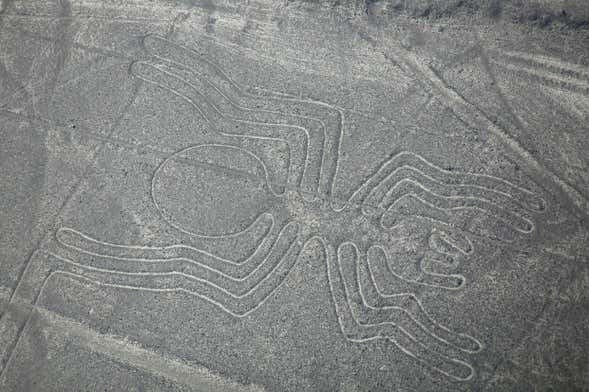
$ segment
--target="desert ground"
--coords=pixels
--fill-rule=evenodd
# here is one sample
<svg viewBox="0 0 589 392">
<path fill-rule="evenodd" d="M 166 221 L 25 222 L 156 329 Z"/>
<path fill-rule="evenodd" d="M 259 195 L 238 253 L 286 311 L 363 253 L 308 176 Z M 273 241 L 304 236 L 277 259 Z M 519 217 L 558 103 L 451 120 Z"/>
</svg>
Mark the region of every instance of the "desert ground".
<svg viewBox="0 0 589 392">
<path fill-rule="evenodd" d="M 584 0 L 383 0 L 379 1 L 217 0 L 2 0 L 0 12 L 0 391 L 589 391 L 589 4 Z"/>
</svg>

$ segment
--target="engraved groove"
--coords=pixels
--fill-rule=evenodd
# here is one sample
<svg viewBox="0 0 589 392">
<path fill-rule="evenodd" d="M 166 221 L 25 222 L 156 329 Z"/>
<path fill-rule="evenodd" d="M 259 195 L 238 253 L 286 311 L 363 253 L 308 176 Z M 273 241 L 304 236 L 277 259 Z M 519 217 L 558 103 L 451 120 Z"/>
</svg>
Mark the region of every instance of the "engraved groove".
<svg viewBox="0 0 589 392">
<path fill-rule="evenodd" d="M 302 169 L 297 174 L 289 170 L 287 182 L 299 186 L 311 193 L 331 194 L 336 174 L 342 128 L 338 126 L 327 135 L 329 130 L 324 120 L 311 116 L 287 113 L 267 108 L 273 106 L 272 101 L 287 102 L 291 105 L 310 105 L 316 110 L 328 110 L 337 114 L 341 121 L 342 111 L 322 102 L 276 96 L 262 96 L 249 93 L 230 78 L 222 69 L 195 50 L 174 43 L 161 36 L 150 34 L 143 39 L 144 49 L 161 64 L 150 62 L 135 62 L 130 68 L 131 74 L 140 79 L 164 89 L 186 100 L 201 115 L 208 125 L 224 136 L 280 141 L 285 143 L 296 156 L 295 160 Z M 303 148 L 293 148 L 292 133 L 303 133 Z M 146 72 L 145 66 L 155 72 Z M 264 128 L 269 128 L 266 133 L 261 133 Z M 241 132 L 235 132 L 236 126 Z M 286 128 L 283 133 L 279 128 Z M 237 100 L 244 100 L 243 104 Z"/>
<path fill-rule="evenodd" d="M 334 106 L 324 102 L 307 99 L 294 98 L 288 94 L 271 92 L 263 96 L 259 94 L 252 94 L 247 87 L 240 85 L 229 77 L 218 65 L 196 50 L 176 43 L 156 34 L 148 34 L 143 41 L 145 50 L 156 59 L 173 64 L 179 67 L 186 69 L 207 81 L 214 80 L 218 82 L 226 82 L 228 88 L 223 95 L 220 88 L 216 90 L 234 106 L 251 112 L 262 113 L 272 113 L 284 116 L 283 112 L 275 110 L 246 108 L 249 100 L 255 106 L 275 106 L 270 102 L 287 102 L 299 111 L 304 110 L 304 106 L 298 109 L 298 106 L 306 104 L 335 113 L 338 117 L 338 125 L 332 130 L 326 124 L 325 119 L 310 116 L 288 113 L 289 117 L 316 122 L 320 124 L 321 150 L 319 161 L 315 160 L 319 170 L 319 194 L 331 194 L 335 180 L 343 130 L 343 114 L 341 110 Z M 229 96 L 246 101 L 246 104 L 241 105 L 234 102 Z M 203 75 L 200 71 L 207 68 L 212 70 L 212 75 Z M 168 52 L 172 49 L 178 52 Z M 190 66 L 194 61 L 196 65 Z M 323 175 L 325 169 L 327 174 Z"/>
<path fill-rule="evenodd" d="M 271 235 L 263 237 L 258 246 L 253 253 L 242 260 L 234 261 L 224 258 L 194 247 L 183 245 L 175 245 L 163 247 L 148 247 L 128 246 L 99 241 L 70 228 L 61 228 L 58 232 L 58 242 L 64 247 L 76 252 L 80 255 L 94 256 L 97 258 L 86 258 L 89 265 L 113 265 L 116 269 L 131 271 L 136 270 L 152 272 L 181 271 L 186 274 L 195 276 L 208 275 L 211 280 L 226 280 L 230 283 L 240 283 L 245 281 L 260 270 L 264 270 L 264 264 L 270 263 L 267 258 L 279 248 L 279 241 L 290 243 L 287 238 L 294 234 L 287 231 L 293 230 L 294 225 L 283 227 L 276 238 L 271 238 Z M 108 260 L 116 260 L 116 263 L 109 263 Z"/>
<path fill-rule="evenodd" d="M 301 247 L 297 238 L 299 229 L 297 223 L 289 223 L 283 228 L 276 243 L 289 231 L 294 230 L 294 238 L 288 240 L 285 248 L 278 252 L 274 247 L 250 274 L 242 278 L 229 277 L 212 267 L 197 269 L 178 268 L 178 259 L 155 263 L 142 259 L 116 258 L 117 263 L 109 263 L 113 258 L 109 256 L 88 257 L 85 263 L 80 263 L 52 252 L 50 254 L 71 268 L 74 273 L 80 274 L 107 286 L 130 289 L 159 292 L 184 292 L 207 301 L 235 317 L 245 317 L 258 308 L 279 288 L 294 265 Z M 186 265 L 201 267 L 205 265 L 195 260 L 189 261 L 182 259 Z M 220 284 L 235 283 L 247 282 L 239 287 L 230 289 Z M 137 271 L 138 266 L 149 267 L 150 271 L 141 270 Z M 96 256 L 83 251 L 82 255 Z M 211 280 L 219 280 L 215 283 Z"/>
<path fill-rule="evenodd" d="M 434 185 L 451 186 L 453 191 L 469 194 L 478 194 L 482 191 L 496 195 L 501 195 L 518 201 L 524 208 L 536 211 L 543 211 L 546 207 L 546 202 L 534 193 L 513 183 L 492 175 L 456 172 L 444 169 L 430 162 L 420 155 L 406 151 L 402 151 L 382 163 L 373 175 L 360 186 L 352 195 L 351 200 L 363 201 L 375 186 L 382 182 L 393 180 L 393 184 L 398 182 L 397 178 L 401 179 L 406 178 L 405 170 L 414 173 Z"/>
<path fill-rule="evenodd" d="M 505 51 L 497 50 L 495 55 L 489 59 L 495 64 L 506 70 L 528 77 L 547 86 L 571 91 L 587 95 L 589 94 L 589 71 L 587 67 L 581 65 L 569 63 L 552 57 L 530 54 L 521 52 Z"/>
<path fill-rule="evenodd" d="M 432 209 L 436 209 L 444 211 L 456 211 L 466 209 L 475 209 L 493 216 L 498 219 L 512 226 L 517 230 L 523 233 L 531 233 L 535 228 L 530 216 L 523 216 L 505 208 L 505 205 L 490 202 L 484 199 L 471 197 L 447 196 L 437 194 L 417 182 L 407 179 L 403 179 L 387 192 L 384 199 L 379 206 L 389 214 L 391 210 L 394 210 L 401 199 L 410 196 L 417 200 L 422 204 Z M 392 225 L 384 225 L 381 217 L 381 225 L 385 228 L 390 228 Z"/>
<path fill-rule="evenodd" d="M 322 246 L 330 293 L 341 332 L 349 342 L 362 343 L 384 339 L 421 364 L 456 381 L 471 380 L 475 372 L 471 364 L 461 358 L 482 351 L 482 343 L 470 335 L 455 332 L 433 320 L 415 293 L 424 288 L 435 290 L 459 290 L 467 280 L 458 270 L 464 260 L 476 251 L 471 239 L 452 222 L 453 215 L 464 209 L 484 213 L 527 235 L 535 229 L 534 217 L 547 208 L 545 200 L 534 192 L 495 176 L 445 170 L 417 154 L 403 151 L 386 160 L 345 199 L 335 195 L 345 121 L 342 110 L 327 103 L 295 97 L 284 92 L 254 91 L 232 80 L 222 68 L 202 53 L 151 33 L 141 43 L 151 59 L 131 63 L 129 71 L 133 76 L 183 99 L 221 139 L 211 144 L 193 145 L 170 154 L 156 167 L 151 180 L 150 197 L 154 207 L 166 224 L 191 237 L 198 245 L 177 244 L 162 246 L 125 245 L 99 240 L 72 228 L 62 227 L 56 231 L 56 249 L 47 252 L 59 263 L 58 272 L 90 281 L 102 286 L 139 291 L 184 293 L 206 301 L 233 317 L 247 317 L 268 300 L 284 283 L 302 251 L 314 240 Z M 229 207 L 232 221 L 218 233 L 184 227 L 167 214 L 160 192 L 174 190 L 156 185 L 159 178 L 167 178 L 164 169 L 171 161 L 192 164 L 185 154 L 201 151 L 204 161 L 193 165 L 198 170 L 215 172 L 213 178 L 229 182 L 242 176 L 276 199 L 276 205 L 263 205 L 264 211 L 253 210 L 251 222 L 241 227 L 233 222 L 237 213 L 247 209 L 246 204 L 241 198 Z M 409 210 L 409 215 L 426 218 L 430 232 L 423 239 L 426 250 L 417 260 L 396 256 L 382 244 L 382 230 L 394 227 L 402 202 L 406 200 L 416 200 L 418 207 Z M 277 181 L 268 162 L 242 145 L 232 145 L 236 140 L 254 139 L 265 144 L 280 143 L 286 145 L 288 152 L 286 181 Z M 370 225 L 362 250 L 348 238 L 334 246 L 322 229 L 334 224 L 335 211 L 345 218 L 342 222 L 366 222 Z M 224 240 L 247 241 L 247 236 L 263 221 L 269 221 L 268 228 L 255 240 L 253 252 L 234 258 L 220 256 L 216 250 Z M 207 161 L 206 149 L 236 157 L 234 165 Z M 329 208 L 316 208 L 317 203 L 299 203 L 299 197 L 307 201 L 306 195 L 328 200 Z M 378 220 L 361 216 L 356 206 L 368 215 L 377 210 Z M 195 176 L 197 188 L 204 188 L 202 177 Z M 307 216 L 317 220 L 318 225 L 307 224 Z M 192 208 L 198 207 L 200 201 L 191 198 Z M 247 166 L 243 171 L 234 168 L 242 162 Z M 219 196 L 202 191 L 209 200 Z M 229 174 L 227 181 L 221 174 Z"/>
<path fill-rule="evenodd" d="M 177 161 L 179 157 L 183 154 L 195 149 L 214 147 L 220 147 L 229 149 L 243 153 L 255 160 L 262 169 L 264 178 L 270 192 L 275 196 L 282 196 L 286 190 L 283 190 L 279 193 L 272 189 L 272 184 L 267 166 L 259 157 L 245 149 L 239 147 L 217 144 L 204 144 L 202 145 L 190 146 L 175 153 L 160 163 L 154 172 L 151 184 L 151 201 L 160 215 L 169 225 L 182 232 L 194 236 L 206 238 L 225 238 L 239 235 L 250 228 L 258 218 L 267 214 L 262 214 L 252 222 L 248 228 L 235 233 L 219 235 L 204 235 L 190 230 L 174 222 L 165 212 L 158 200 L 156 189 L 156 179 L 167 163 L 171 161 Z M 274 225 L 273 216 L 267 213 L 271 218 Z"/>
<path fill-rule="evenodd" d="M 325 255 L 329 285 L 340 328 L 345 338 L 351 342 L 358 343 L 364 343 L 381 339 L 385 339 L 396 345 L 400 350 L 425 366 L 446 376 L 457 381 L 468 381 L 474 376 L 474 368 L 468 363 L 462 360 L 451 357 L 451 353 L 441 353 L 432 348 L 440 343 L 447 345 L 447 337 L 454 338 L 458 336 L 468 342 L 467 347 L 461 347 L 460 350 L 469 352 L 472 346 L 477 352 L 483 346 L 475 339 L 463 334 L 453 334 L 443 326 L 435 326 L 428 322 L 427 313 L 422 313 L 416 316 L 404 306 L 400 309 L 394 306 L 370 307 L 366 304 L 361 283 L 358 274 L 358 259 L 354 256 L 352 261 L 342 259 L 343 247 L 351 247 L 357 257 L 357 248 L 355 244 L 349 242 L 341 244 L 336 250 L 319 237 L 315 238 L 323 247 Z M 408 331 L 394 321 L 396 312 L 403 312 L 423 332 L 429 336 L 430 342 L 421 342 Z M 342 263 L 354 264 L 350 271 L 356 271 L 351 277 L 345 273 Z M 431 331 L 443 331 L 442 338 Z M 422 309 L 421 304 L 416 300 L 418 312 Z M 426 324 L 418 322 L 419 316 Z M 358 314 L 363 320 L 358 319 Z"/>
<path fill-rule="evenodd" d="M 359 204 L 363 206 L 363 212 L 368 215 L 375 213 L 380 216 L 381 228 L 388 229 L 395 226 L 396 220 L 391 225 L 385 222 L 403 199 L 412 198 L 429 211 L 423 216 L 438 220 L 445 220 L 435 216 L 435 210 L 445 213 L 465 209 L 475 209 L 493 216 L 523 233 L 531 233 L 534 229 L 533 218 L 528 211 L 535 213 L 543 212 L 546 208 L 546 202 L 533 192 L 495 176 L 470 173 L 461 173 L 442 169 L 417 154 L 403 151 L 383 162 L 370 177 L 361 184 L 352 194 L 349 199 L 350 204 Z M 411 215 L 419 215 L 423 212 L 417 207 L 415 211 L 411 210 Z"/>
</svg>

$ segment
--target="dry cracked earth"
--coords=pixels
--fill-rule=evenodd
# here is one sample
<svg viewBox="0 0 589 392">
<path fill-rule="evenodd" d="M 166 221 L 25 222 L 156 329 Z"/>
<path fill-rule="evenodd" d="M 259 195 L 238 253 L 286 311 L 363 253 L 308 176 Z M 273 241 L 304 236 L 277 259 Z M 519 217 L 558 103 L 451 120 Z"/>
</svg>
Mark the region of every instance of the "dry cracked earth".
<svg viewBox="0 0 589 392">
<path fill-rule="evenodd" d="M 342 1 L 2 0 L 0 18 L 0 391 L 589 391 L 589 6 L 585 0 L 420 0 Z"/>
</svg>

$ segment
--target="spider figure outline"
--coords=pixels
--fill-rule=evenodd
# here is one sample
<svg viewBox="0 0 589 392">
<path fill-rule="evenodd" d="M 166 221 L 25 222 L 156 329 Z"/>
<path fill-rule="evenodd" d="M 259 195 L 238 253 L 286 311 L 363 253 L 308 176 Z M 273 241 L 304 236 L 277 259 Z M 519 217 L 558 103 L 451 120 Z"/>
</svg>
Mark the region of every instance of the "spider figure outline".
<svg viewBox="0 0 589 392">
<path fill-rule="evenodd" d="M 344 124 L 344 111 L 332 105 L 279 93 L 253 91 L 234 82 L 218 65 L 199 52 L 152 33 L 142 40 L 149 59 L 130 64 L 131 75 L 185 101 L 213 132 L 216 142 L 185 147 L 162 161 L 153 174 L 151 186 L 152 204 L 166 224 L 193 238 L 196 245 L 174 244 L 162 247 L 117 244 L 98 240 L 73 228 L 61 227 L 55 235 L 60 249 L 52 255 L 63 263 L 63 273 L 74 274 L 102 285 L 139 290 L 188 293 L 209 302 L 234 317 L 248 317 L 280 288 L 303 251 L 314 246 L 323 255 L 331 297 L 342 335 L 351 342 L 363 343 L 384 338 L 425 366 L 458 382 L 474 378 L 475 370 L 465 357 L 483 350 L 483 344 L 473 336 L 451 330 L 434 320 L 415 292 L 424 289 L 447 291 L 463 289 L 466 278 L 459 273 L 460 265 L 476 252 L 475 245 L 457 222 L 463 212 L 485 214 L 506 229 L 508 238 L 528 235 L 535 230 L 534 219 L 547 208 L 544 200 L 533 192 L 495 176 L 447 171 L 417 154 L 406 151 L 395 152 L 352 192 L 342 197 L 336 189 Z M 423 251 L 406 261 L 396 252 L 407 218 L 428 223 L 421 233 Z M 284 178 L 259 152 L 260 144 L 283 145 L 287 152 Z M 237 258 L 222 256 L 214 250 L 231 243 L 238 250 L 253 241 L 256 247 Z M 189 204 L 181 195 L 191 195 Z"/>
</svg>

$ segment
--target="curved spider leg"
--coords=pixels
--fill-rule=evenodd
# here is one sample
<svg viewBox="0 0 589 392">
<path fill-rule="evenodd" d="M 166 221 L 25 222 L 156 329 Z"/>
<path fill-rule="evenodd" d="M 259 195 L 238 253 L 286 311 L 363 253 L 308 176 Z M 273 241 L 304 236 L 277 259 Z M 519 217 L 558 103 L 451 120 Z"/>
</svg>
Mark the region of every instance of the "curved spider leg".
<svg viewBox="0 0 589 392">
<path fill-rule="evenodd" d="M 155 260 L 160 259 L 179 258 L 190 259 L 203 258 L 219 261 L 220 271 L 244 269 L 266 255 L 276 239 L 278 232 L 275 227 L 274 215 L 264 212 L 251 225 L 240 232 L 228 237 L 215 237 L 211 238 L 191 235 L 187 241 L 172 245 L 162 246 L 149 246 L 116 244 L 98 240 L 72 228 L 64 227 L 59 228 L 55 234 L 56 243 L 67 248 L 92 255 L 116 258 L 143 259 Z M 223 248 L 233 247 L 233 252 L 221 252 Z M 235 249 L 243 250 L 235 253 Z"/>
<path fill-rule="evenodd" d="M 420 263 L 420 267 L 424 273 L 446 275 L 451 274 L 457 270 L 463 260 L 474 252 L 474 247 L 467 235 L 453 228 L 447 226 L 441 229 L 434 228 L 431 233 L 428 239 L 429 248 L 426 252 Z"/>
<path fill-rule="evenodd" d="M 361 293 L 364 304 L 375 312 L 375 316 L 384 320 L 394 316 L 405 329 L 426 334 L 437 340 L 444 345 L 451 346 L 468 353 L 475 353 L 481 351 L 483 345 L 471 336 L 461 333 L 455 333 L 444 326 L 434 321 L 432 317 L 426 312 L 422 304 L 413 293 L 407 293 L 383 294 L 376 283 L 375 274 L 381 273 L 387 276 L 386 266 L 382 266 L 382 259 L 376 255 L 376 260 L 370 247 L 364 258 L 357 258 L 357 273 Z M 424 336 L 424 340 L 429 339 Z"/>
<path fill-rule="evenodd" d="M 246 141 L 256 141 L 284 146 L 287 154 L 286 159 L 286 176 L 285 180 L 279 180 L 280 175 L 273 172 L 275 179 L 269 185 L 274 188 L 278 188 L 275 193 L 282 194 L 288 183 L 295 187 L 306 165 L 306 148 L 292 148 L 293 143 L 306 145 L 306 130 L 301 127 L 263 122 L 247 121 L 233 118 L 222 111 L 207 94 L 204 86 L 197 80 L 190 80 L 184 75 L 179 74 L 165 65 L 148 62 L 134 62 L 131 66 L 131 73 L 136 77 L 146 82 L 154 85 L 179 97 L 185 101 L 198 112 L 208 125 L 212 129 L 219 135 L 233 140 Z"/>
<path fill-rule="evenodd" d="M 137 259 L 115 260 L 82 254 L 77 257 L 85 262 L 81 263 L 53 252 L 50 254 L 61 261 L 66 269 L 106 286 L 138 290 L 161 292 L 183 292 L 203 299 L 215 305 L 232 316 L 239 317 L 247 316 L 265 302 L 283 282 L 297 260 L 300 248 L 298 223 L 292 222 L 285 226 L 274 247 L 267 257 L 268 262 L 261 264 L 267 266 L 262 273 L 253 272 L 251 280 L 247 278 L 237 288 L 228 286 L 236 286 L 235 280 L 221 275 L 217 272 L 215 282 L 212 278 L 215 273 L 210 269 L 203 273 L 202 269 L 191 268 L 179 270 L 175 264 L 169 262 L 156 264 Z M 149 268 L 142 271 L 138 268 Z"/>
<path fill-rule="evenodd" d="M 416 154 L 404 151 L 394 155 L 379 166 L 372 175 L 357 188 L 350 198 L 352 203 L 371 205 L 366 199 L 372 199 L 375 192 L 382 197 L 383 189 L 387 189 L 393 186 L 404 178 L 413 178 L 416 182 L 424 184 L 428 189 L 434 189 L 436 193 L 449 195 L 443 189 L 452 190 L 452 194 L 464 196 L 483 198 L 489 201 L 496 201 L 496 204 L 501 204 L 505 200 L 509 200 L 525 209 L 535 212 L 541 212 L 546 209 L 546 201 L 535 193 L 524 188 L 497 177 L 473 173 L 462 173 L 443 169 L 433 164 Z M 366 208 L 364 212 L 369 213 L 374 209 Z M 392 185 L 382 186 L 387 183 Z"/>
<path fill-rule="evenodd" d="M 345 338 L 354 343 L 364 343 L 376 340 L 383 339 L 390 341 L 400 350 L 425 366 L 438 372 L 454 380 L 463 381 L 471 379 L 474 375 L 474 368 L 466 362 L 459 359 L 451 358 L 438 352 L 426 343 L 420 341 L 408 331 L 393 321 L 382 321 L 372 322 L 358 319 L 356 315 L 363 316 L 367 309 L 363 304 L 357 279 L 353 275 L 344 273 L 344 264 L 352 264 L 352 270 L 355 270 L 355 265 L 354 255 L 348 255 L 341 246 L 335 251 L 332 246 L 322 241 L 325 250 L 327 270 L 329 285 L 339 324 Z"/>
<path fill-rule="evenodd" d="M 325 141 L 325 132 L 319 120 L 309 116 L 288 113 L 281 105 L 269 104 L 272 100 L 246 93 L 242 87 L 231 79 L 220 67 L 205 56 L 191 49 L 175 43 L 155 34 L 150 34 L 144 38 L 144 47 L 153 58 L 173 68 L 176 74 L 183 74 L 188 82 L 197 86 L 201 93 L 216 104 L 220 111 L 237 124 L 225 130 L 243 137 L 260 135 L 260 127 L 273 127 L 275 133 L 280 132 L 282 137 L 292 142 L 291 150 L 298 168 L 296 178 L 291 178 L 291 184 L 302 189 L 308 193 L 316 193 L 321 167 L 321 158 Z"/>
<path fill-rule="evenodd" d="M 419 183 L 409 179 L 404 179 L 391 188 L 386 194 L 379 207 L 383 211 L 388 211 L 394 209 L 396 204 L 405 197 L 410 196 L 414 199 L 420 202 L 421 206 L 428 210 L 436 210 L 443 211 L 451 215 L 457 211 L 466 210 L 474 210 L 482 212 L 495 219 L 500 221 L 521 233 L 527 234 L 532 232 L 534 228 L 533 218 L 528 214 L 522 211 L 517 212 L 517 207 L 512 203 L 508 203 L 504 201 L 503 205 L 477 197 L 453 196 L 448 196 L 437 194 Z"/>
<path fill-rule="evenodd" d="M 480 201 L 481 209 L 488 205 L 493 208 L 507 211 L 517 215 L 530 219 L 529 215 L 526 211 L 527 207 L 518 200 L 507 194 L 486 188 L 466 183 L 455 184 L 447 183 L 432 177 L 418 169 L 413 167 L 404 165 L 397 167 L 385 178 L 370 191 L 366 199 L 366 204 L 376 206 L 382 207 L 386 200 L 391 198 L 392 194 L 397 193 L 399 188 L 410 188 L 412 184 L 417 185 L 413 188 L 418 191 L 421 188 L 435 195 L 457 201 L 458 202 L 466 200 Z"/>
<path fill-rule="evenodd" d="M 227 270 L 227 261 L 209 257 L 185 258 L 172 257 L 164 258 L 148 258 L 111 256 L 82 250 L 69 246 L 61 252 L 67 259 L 76 260 L 76 264 L 100 269 L 124 273 L 138 273 L 155 275 L 177 273 L 183 276 L 196 278 L 207 281 L 219 287 L 226 288 L 236 295 L 240 295 L 256 285 L 275 268 L 275 264 L 279 262 L 277 256 L 285 253 L 289 246 L 296 237 L 298 227 L 294 224 L 284 226 L 278 234 L 278 238 L 273 243 L 267 254 L 263 255 L 260 260 L 254 260 L 247 264 L 248 273 L 241 276 L 228 271 L 223 273 L 222 269 Z"/>
<path fill-rule="evenodd" d="M 276 122 L 287 126 L 297 122 L 309 129 L 316 128 L 319 119 L 291 112 L 285 107 L 271 103 L 274 99 L 283 100 L 282 98 L 266 97 L 247 93 L 244 88 L 231 79 L 218 65 L 193 49 L 182 46 L 156 34 L 149 34 L 144 38 L 143 43 L 145 49 L 153 58 L 175 70 L 176 73 L 186 75 L 187 79 L 193 81 L 199 80 L 204 92 L 211 100 L 215 101 L 221 110 L 235 118 L 247 121 L 255 121 L 263 123 Z"/>
<path fill-rule="evenodd" d="M 357 331 L 359 327 L 346 300 L 345 287 L 339 272 L 338 267 L 336 251 L 332 245 L 319 236 L 315 236 L 310 238 L 305 242 L 305 246 L 313 241 L 317 241 L 321 247 L 325 261 L 327 275 L 330 292 L 339 326 L 343 336 L 348 340 L 359 343 L 363 341 L 358 335 Z"/>
<path fill-rule="evenodd" d="M 407 283 L 409 288 L 412 285 L 426 286 L 439 288 L 447 290 L 456 290 L 462 288 L 465 283 L 465 277 L 460 274 L 444 272 L 444 268 L 440 268 L 434 272 L 427 269 L 427 260 L 423 261 L 425 257 L 433 257 L 427 251 L 420 259 L 417 263 L 409 262 L 405 260 L 400 260 L 397 264 L 382 246 L 372 245 L 370 250 L 373 262 L 386 266 L 388 273 L 379 276 L 387 276 L 393 279 L 381 280 L 382 287 L 387 287 L 386 292 L 395 292 L 400 281 Z M 381 257 L 376 257 L 378 253 Z M 383 272 L 382 267 L 379 271 Z"/>
<path fill-rule="evenodd" d="M 387 191 L 403 180 L 407 179 L 419 184 L 424 188 L 431 190 L 436 194 L 449 197 L 468 197 L 478 200 L 482 200 L 498 206 L 509 205 L 509 210 L 525 217 L 524 209 L 536 213 L 544 211 L 547 203 L 535 193 L 519 186 L 497 177 L 486 175 L 470 173 L 460 173 L 443 169 L 433 164 L 416 154 L 401 151 L 382 163 L 369 178 L 360 185 L 349 198 L 349 202 L 363 207 L 364 214 L 377 215 L 382 212 L 378 205 L 385 196 Z"/>
<path fill-rule="evenodd" d="M 282 97 L 284 98 L 273 98 L 282 100 L 295 107 L 301 107 L 301 110 L 308 110 L 312 112 L 320 112 L 320 117 L 316 118 L 324 138 L 320 163 L 318 187 L 318 197 L 330 200 L 331 207 L 336 211 L 341 210 L 341 203 L 337 198 L 336 191 L 337 179 L 339 167 L 341 146 L 343 138 L 344 128 L 344 114 L 343 110 L 333 105 L 324 102 L 313 100 Z"/>
<path fill-rule="evenodd" d="M 272 268 L 270 254 L 279 252 L 280 246 L 292 236 L 295 227 L 286 225 L 279 231 L 271 228 L 270 232 L 260 240 L 254 252 L 243 259 L 238 261 L 229 260 L 195 247 L 184 245 L 174 245 L 162 247 L 134 246 L 115 244 L 97 240 L 70 228 L 60 228 L 57 233 L 57 241 L 65 250 L 70 252 L 71 258 L 84 259 L 88 265 L 131 271 L 135 269 L 140 271 L 159 272 L 180 271 L 189 275 L 204 277 L 208 280 L 221 286 L 226 282 L 247 287 L 248 282 L 259 280 L 259 276 L 264 276 Z"/>
<path fill-rule="evenodd" d="M 156 34 L 150 34 L 144 38 L 143 43 L 145 50 L 156 59 L 187 70 L 215 89 L 208 96 L 217 98 L 218 102 L 225 102 L 239 113 L 235 117 L 251 121 L 271 122 L 268 117 L 280 119 L 273 121 L 299 124 L 308 131 L 307 140 L 308 161 L 302 181 L 304 191 L 311 189 L 321 195 L 330 195 L 334 187 L 343 127 L 343 112 L 334 106 L 323 102 L 289 96 L 285 94 L 251 94 L 248 88 L 237 83 L 218 65 L 196 50 L 174 42 Z"/>
<path fill-rule="evenodd" d="M 240 231 L 227 235 L 221 235 L 207 236 L 184 228 L 175 224 L 172 227 L 178 226 L 176 234 L 179 243 L 184 244 L 188 244 L 192 247 L 224 259 L 233 261 L 237 263 L 252 256 L 255 252 L 260 252 L 260 248 L 264 249 L 270 245 L 261 240 L 269 241 L 274 238 L 272 233 L 276 233 L 275 226 L 276 224 L 274 215 L 267 212 L 259 215 L 251 224 Z M 161 209 L 158 209 L 159 204 L 155 206 L 158 213 L 162 215 Z"/>
<path fill-rule="evenodd" d="M 418 266 L 424 276 L 431 276 L 434 281 L 439 282 L 439 287 L 441 288 L 453 290 L 461 288 L 466 284 L 466 276 L 456 273 L 459 267 L 463 262 L 464 258 L 461 254 L 455 255 L 448 255 L 439 253 L 436 250 L 428 249 L 424 253 L 418 260 Z"/>
<path fill-rule="evenodd" d="M 430 248 L 437 251 L 438 253 L 451 256 L 462 254 L 463 255 L 471 255 L 474 251 L 474 246 L 466 234 L 457 229 L 448 226 L 440 229 L 433 230 L 428 241 Z"/>
</svg>

